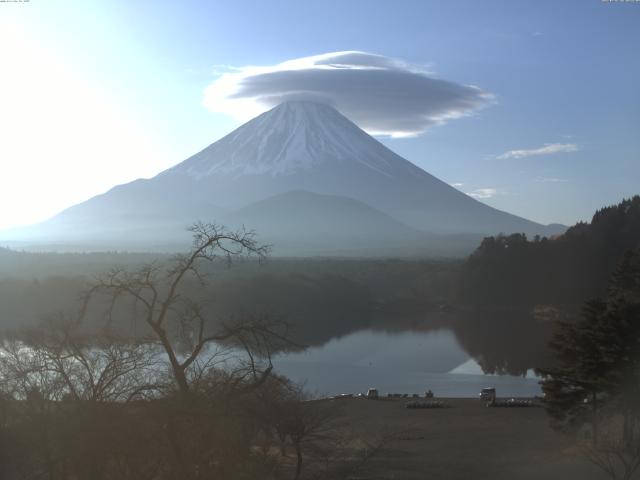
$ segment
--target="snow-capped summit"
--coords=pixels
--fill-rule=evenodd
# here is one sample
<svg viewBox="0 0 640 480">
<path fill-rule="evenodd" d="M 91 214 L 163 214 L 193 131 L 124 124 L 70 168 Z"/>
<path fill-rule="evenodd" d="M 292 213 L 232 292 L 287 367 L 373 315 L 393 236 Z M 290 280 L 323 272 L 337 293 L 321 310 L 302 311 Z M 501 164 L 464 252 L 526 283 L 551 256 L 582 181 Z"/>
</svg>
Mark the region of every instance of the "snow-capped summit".
<svg viewBox="0 0 640 480">
<path fill-rule="evenodd" d="M 278 176 L 291 174 L 302 171 L 308 171 L 321 166 L 341 169 L 345 163 L 354 162 L 379 174 L 393 177 L 400 169 L 405 173 L 417 173 L 417 167 L 394 154 L 329 105 L 308 101 L 290 101 L 282 104 L 248 122 L 194 156 L 165 172 L 165 174 L 184 173 L 195 178 L 200 178 L 218 174 L 236 176 L 249 174 Z"/>
</svg>

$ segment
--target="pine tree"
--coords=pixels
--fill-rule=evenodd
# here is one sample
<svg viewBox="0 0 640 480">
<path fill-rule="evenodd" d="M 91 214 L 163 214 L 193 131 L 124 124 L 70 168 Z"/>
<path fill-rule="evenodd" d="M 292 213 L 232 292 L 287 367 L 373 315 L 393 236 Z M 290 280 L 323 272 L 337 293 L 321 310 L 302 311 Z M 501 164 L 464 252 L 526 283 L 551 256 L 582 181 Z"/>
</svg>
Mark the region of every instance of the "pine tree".
<svg viewBox="0 0 640 480">
<path fill-rule="evenodd" d="M 618 478 L 618 470 L 622 470 L 621 478 L 630 478 L 640 466 L 640 249 L 626 253 L 612 276 L 606 299 L 588 301 L 584 307 L 582 319 L 576 323 L 561 323 L 550 345 L 556 359 L 556 367 L 539 371 L 545 378 L 542 383 L 545 398 L 544 403 L 551 418 L 553 427 L 565 431 L 575 431 L 586 424 L 591 426 L 593 434 L 588 452 L 589 458 L 601 467 L 614 478 Z M 621 468 L 616 467 L 613 458 Z"/>
</svg>

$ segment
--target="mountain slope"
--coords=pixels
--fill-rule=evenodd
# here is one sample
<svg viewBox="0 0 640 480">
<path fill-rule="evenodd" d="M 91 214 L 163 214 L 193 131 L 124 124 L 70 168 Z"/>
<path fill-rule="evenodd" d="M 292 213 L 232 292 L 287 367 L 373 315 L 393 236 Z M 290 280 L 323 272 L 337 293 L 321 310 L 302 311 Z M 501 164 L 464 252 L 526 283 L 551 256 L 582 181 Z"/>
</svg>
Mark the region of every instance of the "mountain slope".
<svg viewBox="0 0 640 480">
<path fill-rule="evenodd" d="M 255 118 L 187 160 L 160 174 L 165 175 L 185 174 L 198 179 L 219 175 L 236 178 L 241 176 L 262 175 L 270 177 L 290 176 L 302 173 L 312 173 L 320 169 L 339 170 L 354 165 L 390 178 L 400 178 L 404 175 L 419 175 L 422 170 L 393 153 L 330 106 L 311 102 L 287 102 Z"/>
<path fill-rule="evenodd" d="M 162 173 L 157 177 L 190 178 L 200 187 L 209 191 L 213 202 L 219 205 L 234 208 L 283 192 L 300 189 L 317 193 L 352 197 L 380 210 L 415 228 L 436 233 L 479 233 L 518 232 L 547 234 L 556 233 L 541 225 L 487 206 L 455 189 L 396 154 L 362 130 L 330 106 L 308 102 L 287 102 L 259 116 L 185 161 Z"/>
<path fill-rule="evenodd" d="M 151 241 L 156 244 L 184 239 L 183 229 L 195 220 L 218 221 L 230 212 L 287 192 L 305 192 L 353 199 L 393 219 L 387 227 L 399 239 L 406 235 L 392 225 L 403 224 L 405 228 L 438 234 L 462 234 L 481 235 L 516 232 L 546 234 L 557 233 L 557 228 L 549 228 L 492 208 L 473 199 L 446 184 L 394 153 L 328 105 L 306 102 L 288 102 L 255 118 L 190 158 L 150 179 L 122 185 L 62 212 L 51 220 L 14 234 L 13 239 L 45 239 L 49 242 L 99 243 L 103 245 L 135 243 L 142 245 Z M 330 200 L 297 204 L 296 215 L 277 217 L 277 209 L 267 208 L 269 213 L 251 216 L 249 210 L 244 213 L 249 228 L 270 230 L 269 225 L 278 225 L 278 230 L 292 232 L 291 241 L 301 243 L 305 234 L 292 218 L 304 216 L 300 209 L 303 204 L 311 208 L 305 216 L 311 218 L 315 215 L 326 216 Z M 298 195 L 278 197 L 280 202 L 301 200 Z M 358 224 L 353 213 L 348 221 L 353 225 Z M 258 225 L 250 225 L 250 218 Z M 360 214 L 367 215 L 361 207 Z"/>
</svg>

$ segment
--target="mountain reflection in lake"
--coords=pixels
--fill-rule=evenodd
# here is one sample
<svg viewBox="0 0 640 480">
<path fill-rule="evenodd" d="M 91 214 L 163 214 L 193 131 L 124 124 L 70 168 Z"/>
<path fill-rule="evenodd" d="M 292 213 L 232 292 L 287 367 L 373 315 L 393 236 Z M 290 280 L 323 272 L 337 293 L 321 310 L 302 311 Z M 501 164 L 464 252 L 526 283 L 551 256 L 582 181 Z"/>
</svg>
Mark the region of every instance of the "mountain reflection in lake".
<svg viewBox="0 0 640 480">
<path fill-rule="evenodd" d="M 398 333 L 390 333 L 381 331 L 363 330 L 342 337 L 333 339 L 321 346 L 309 348 L 305 351 L 280 355 L 273 360 L 277 372 L 286 376 L 297 382 L 303 382 L 307 391 L 314 394 L 329 395 L 364 392 L 372 386 L 384 394 L 389 392 L 422 394 L 430 388 L 437 397 L 475 397 L 483 386 L 496 386 L 499 396 L 533 396 L 541 393 L 537 380 L 531 376 L 526 377 L 485 375 L 480 368 L 459 345 L 453 332 L 449 330 L 426 331 L 409 331 Z"/>
</svg>

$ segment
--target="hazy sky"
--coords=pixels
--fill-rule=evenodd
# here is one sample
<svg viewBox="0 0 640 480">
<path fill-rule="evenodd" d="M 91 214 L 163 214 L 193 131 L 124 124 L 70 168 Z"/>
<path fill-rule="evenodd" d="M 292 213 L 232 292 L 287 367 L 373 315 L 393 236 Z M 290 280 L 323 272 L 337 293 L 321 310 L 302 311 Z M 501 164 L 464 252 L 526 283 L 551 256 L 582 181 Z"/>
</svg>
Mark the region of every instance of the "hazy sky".
<svg viewBox="0 0 640 480">
<path fill-rule="evenodd" d="M 0 228 L 39 221 L 122 182 L 153 175 L 199 151 L 278 99 L 287 98 L 294 89 L 305 88 L 327 99 L 386 144 L 393 150 L 445 181 L 491 205 L 536 221 L 569 223 L 588 218 L 595 209 L 640 192 L 640 2 L 566 1 L 257 1 L 81 1 L 32 0 L 24 3 L 0 2 L 0 165 Z"/>
</svg>

